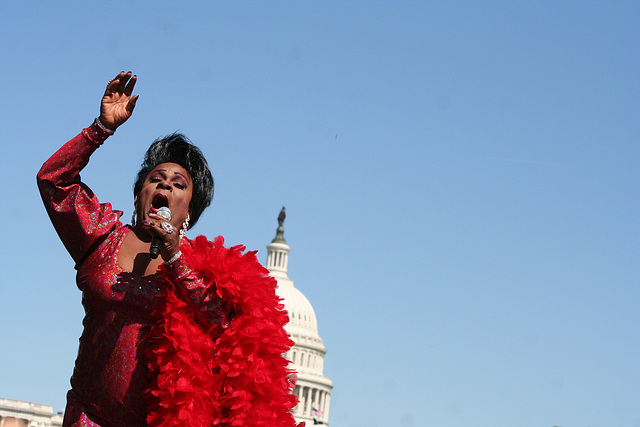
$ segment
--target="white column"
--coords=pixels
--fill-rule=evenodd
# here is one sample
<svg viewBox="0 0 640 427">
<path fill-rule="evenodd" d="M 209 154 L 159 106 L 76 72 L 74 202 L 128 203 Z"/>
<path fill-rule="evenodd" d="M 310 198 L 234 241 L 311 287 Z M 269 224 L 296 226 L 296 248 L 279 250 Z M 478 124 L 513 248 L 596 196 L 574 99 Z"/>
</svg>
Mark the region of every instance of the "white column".
<svg viewBox="0 0 640 427">
<path fill-rule="evenodd" d="M 300 405 L 299 403 L 300 410 L 299 414 L 303 416 L 305 415 L 306 401 L 306 387 L 302 386 L 300 392 L 301 392 L 300 397 Z"/>
<path fill-rule="evenodd" d="M 311 410 L 312 398 L 311 400 L 312 393 L 312 389 L 309 387 L 307 387 L 307 396 L 305 408 L 305 414 L 308 416 L 312 415 L 311 414 Z"/>
<path fill-rule="evenodd" d="M 322 393 L 323 393 L 322 389 L 317 389 L 316 396 L 316 408 L 320 411 L 322 412 L 323 411 L 322 404 Z M 324 418 L 324 413 L 322 417 L 319 417 L 319 420 L 323 420 Z"/>
<path fill-rule="evenodd" d="M 298 399 L 298 403 L 295 407 L 293 413 L 295 414 L 293 415 L 298 415 L 300 411 L 301 401 L 301 399 L 300 394 L 301 396 L 300 389 L 300 388 L 297 384 L 294 389 L 294 395 L 296 395 Z"/>
<path fill-rule="evenodd" d="M 327 392 L 325 398 L 325 410 L 323 411 L 324 415 L 324 419 L 327 420 L 329 419 L 330 400 L 330 392 Z"/>
</svg>

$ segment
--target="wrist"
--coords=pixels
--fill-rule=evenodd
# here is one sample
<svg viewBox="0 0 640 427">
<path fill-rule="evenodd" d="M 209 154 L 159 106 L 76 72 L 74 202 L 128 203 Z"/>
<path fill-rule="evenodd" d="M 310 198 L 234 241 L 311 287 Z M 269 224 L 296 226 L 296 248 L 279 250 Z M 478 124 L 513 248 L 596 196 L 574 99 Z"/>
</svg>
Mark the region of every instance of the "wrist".
<svg viewBox="0 0 640 427">
<path fill-rule="evenodd" d="M 165 264 L 170 265 L 176 262 L 182 255 L 182 253 L 179 249 L 177 252 L 166 261 L 165 260 Z"/>
<path fill-rule="evenodd" d="M 183 254 L 180 251 L 175 254 L 170 259 L 166 261 L 164 265 L 168 274 L 169 278 L 173 280 L 182 280 L 187 277 L 191 276 L 193 273 L 189 266 L 184 260 Z"/>
<path fill-rule="evenodd" d="M 88 140 L 100 146 L 109 136 L 113 135 L 115 131 L 111 130 L 107 128 L 96 118 L 93 123 L 82 131 L 83 136 Z"/>
<path fill-rule="evenodd" d="M 100 117 L 97 117 L 95 120 L 96 125 L 103 131 L 111 135 L 112 135 L 115 133 L 115 129 L 110 128 L 105 125 L 100 119 Z"/>
</svg>

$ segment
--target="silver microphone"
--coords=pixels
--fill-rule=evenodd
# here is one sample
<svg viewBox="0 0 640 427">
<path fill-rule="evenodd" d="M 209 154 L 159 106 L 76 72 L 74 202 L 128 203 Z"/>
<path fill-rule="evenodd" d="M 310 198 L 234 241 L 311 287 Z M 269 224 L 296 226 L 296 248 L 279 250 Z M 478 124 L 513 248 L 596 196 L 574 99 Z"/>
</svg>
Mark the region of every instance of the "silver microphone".
<svg viewBox="0 0 640 427">
<path fill-rule="evenodd" d="M 154 235 L 152 239 L 150 250 L 150 256 L 152 259 L 156 259 L 160 253 L 161 245 L 162 247 L 162 240 L 159 235 Z M 172 214 L 169 208 L 163 206 L 158 209 L 156 213 L 158 215 L 169 221 L 172 219 Z"/>
</svg>

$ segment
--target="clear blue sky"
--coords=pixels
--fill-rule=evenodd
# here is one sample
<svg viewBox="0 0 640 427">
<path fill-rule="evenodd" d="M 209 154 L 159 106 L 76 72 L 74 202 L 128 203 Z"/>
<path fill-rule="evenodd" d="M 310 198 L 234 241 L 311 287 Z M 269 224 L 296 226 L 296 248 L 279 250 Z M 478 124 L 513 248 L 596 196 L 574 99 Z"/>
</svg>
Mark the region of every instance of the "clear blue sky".
<svg viewBox="0 0 640 427">
<path fill-rule="evenodd" d="M 315 307 L 326 348 L 325 374 L 334 380 L 330 421 L 333 426 L 640 427 L 640 201 L 638 187 L 640 180 L 640 3 L 634 1 L 426 2 L 387 1 L 195 2 L 0 2 L 0 126 L 4 181 L 0 222 L 3 226 L 0 328 L 0 396 L 63 407 L 81 330 L 82 311 L 72 263 L 48 221 L 35 186 L 35 174 L 45 159 L 95 118 L 105 83 L 121 69 L 137 72 L 140 98 L 133 118 L 96 153 L 82 177 L 102 200 L 132 216 L 132 181 L 147 145 L 158 136 L 180 130 L 202 148 L 213 167 L 217 187 L 214 203 L 191 234 L 224 235 L 230 244 L 244 243 L 265 261 L 267 245 L 274 236 L 280 207 L 287 206 L 286 237 L 292 248 L 288 274 Z"/>
</svg>

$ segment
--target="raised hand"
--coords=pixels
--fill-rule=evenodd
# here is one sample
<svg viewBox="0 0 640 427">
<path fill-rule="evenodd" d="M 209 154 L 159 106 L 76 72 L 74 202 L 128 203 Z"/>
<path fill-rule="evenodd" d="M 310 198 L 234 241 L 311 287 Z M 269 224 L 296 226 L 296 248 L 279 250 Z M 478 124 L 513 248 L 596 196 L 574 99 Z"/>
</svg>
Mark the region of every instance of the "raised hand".
<svg viewBox="0 0 640 427">
<path fill-rule="evenodd" d="M 101 103 L 99 118 L 103 125 L 114 131 L 127 120 L 131 116 L 138 98 L 138 95 L 131 96 L 137 79 L 137 75 L 133 75 L 130 71 L 126 73 L 122 71 L 113 79 L 108 83 L 103 97 Z"/>
</svg>

